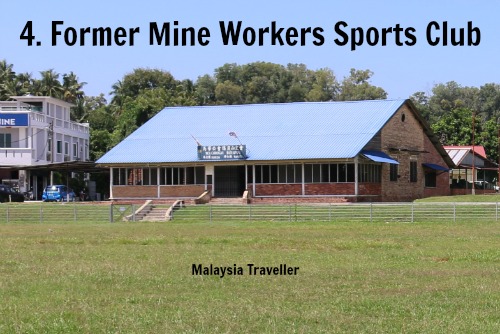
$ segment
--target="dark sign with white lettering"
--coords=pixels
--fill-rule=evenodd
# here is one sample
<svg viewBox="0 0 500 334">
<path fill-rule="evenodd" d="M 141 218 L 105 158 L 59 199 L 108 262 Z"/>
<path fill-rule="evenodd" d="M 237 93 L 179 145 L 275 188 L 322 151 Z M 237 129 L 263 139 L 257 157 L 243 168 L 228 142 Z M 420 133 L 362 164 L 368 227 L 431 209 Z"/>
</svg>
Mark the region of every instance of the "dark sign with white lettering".
<svg viewBox="0 0 500 334">
<path fill-rule="evenodd" d="M 198 146 L 198 160 L 237 160 L 246 159 L 246 145 L 215 145 L 213 146 Z"/>
</svg>

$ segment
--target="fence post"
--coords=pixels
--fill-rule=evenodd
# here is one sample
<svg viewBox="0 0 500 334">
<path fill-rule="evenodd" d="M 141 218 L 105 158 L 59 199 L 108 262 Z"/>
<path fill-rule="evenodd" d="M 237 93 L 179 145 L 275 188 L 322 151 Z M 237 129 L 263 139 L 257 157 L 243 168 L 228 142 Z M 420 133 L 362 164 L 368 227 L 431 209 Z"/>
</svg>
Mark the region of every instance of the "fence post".
<svg viewBox="0 0 500 334">
<path fill-rule="evenodd" d="M 329 203 L 329 223 L 331 223 L 332 219 L 332 203 Z"/>
<path fill-rule="evenodd" d="M 76 224 L 77 220 L 77 210 L 76 205 L 77 204 L 73 203 L 74 207 L 74 221 Z"/>
<path fill-rule="evenodd" d="M 374 203 L 370 202 L 370 223 L 373 223 L 373 204 Z"/>
<path fill-rule="evenodd" d="M 135 212 L 135 204 L 132 204 L 132 221 L 134 222 L 136 221 Z"/>
<path fill-rule="evenodd" d="M 411 223 L 415 222 L 414 221 L 414 202 L 412 202 L 411 205 Z"/>
<path fill-rule="evenodd" d="M 111 203 L 110 208 L 109 217 L 110 223 L 113 223 L 114 222 L 113 211 L 114 210 L 113 203 Z"/>
<path fill-rule="evenodd" d="M 454 201 L 453 206 L 453 220 L 455 224 L 456 222 L 456 204 Z"/>
</svg>

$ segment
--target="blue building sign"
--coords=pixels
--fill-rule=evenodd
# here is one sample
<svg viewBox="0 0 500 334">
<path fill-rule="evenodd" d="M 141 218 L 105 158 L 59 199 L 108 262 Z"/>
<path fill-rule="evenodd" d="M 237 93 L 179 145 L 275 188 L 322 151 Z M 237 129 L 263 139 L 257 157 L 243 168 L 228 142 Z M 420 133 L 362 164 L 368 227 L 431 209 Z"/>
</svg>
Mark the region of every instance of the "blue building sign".
<svg viewBox="0 0 500 334">
<path fill-rule="evenodd" d="M 12 113 L 8 114 L 0 114 L 0 127 L 15 127 L 28 126 L 29 121 L 28 114 L 26 113 L 17 113 L 15 114 Z"/>
</svg>

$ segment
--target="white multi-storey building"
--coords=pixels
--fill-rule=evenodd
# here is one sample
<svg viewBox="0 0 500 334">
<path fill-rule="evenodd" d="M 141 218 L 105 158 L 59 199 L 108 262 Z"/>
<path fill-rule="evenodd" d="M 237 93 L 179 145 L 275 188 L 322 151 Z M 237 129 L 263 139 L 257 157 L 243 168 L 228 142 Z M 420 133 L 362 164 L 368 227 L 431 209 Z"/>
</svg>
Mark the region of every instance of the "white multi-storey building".
<svg viewBox="0 0 500 334">
<path fill-rule="evenodd" d="M 50 177 L 47 172 L 38 172 L 35 167 L 73 161 L 87 161 L 89 157 L 89 123 L 77 123 L 70 120 L 70 108 L 74 105 L 55 98 L 43 96 L 29 96 L 12 96 L 13 101 L 0 101 L 0 181 L 18 186 L 20 191 L 26 191 L 32 188 L 35 194 L 50 182 Z M 26 166 L 26 170 L 21 169 Z"/>
</svg>

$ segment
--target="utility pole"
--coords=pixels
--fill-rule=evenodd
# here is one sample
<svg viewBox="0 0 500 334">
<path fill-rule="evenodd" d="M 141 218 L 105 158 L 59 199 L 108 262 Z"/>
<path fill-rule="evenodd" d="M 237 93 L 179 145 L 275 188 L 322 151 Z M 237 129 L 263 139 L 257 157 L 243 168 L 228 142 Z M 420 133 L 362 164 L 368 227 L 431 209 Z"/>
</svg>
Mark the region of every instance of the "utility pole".
<svg viewBox="0 0 500 334">
<path fill-rule="evenodd" d="M 48 132 L 48 145 L 50 145 L 50 163 L 53 163 L 54 157 L 54 147 L 53 142 L 54 144 L 53 135 L 53 121 L 49 123 Z M 53 185 L 53 171 L 50 171 L 50 184 Z"/>
<path fill-rule="evenodd" d="M 472 192 L 471 190 L 472 195 L 475 195 L 475 111 L 473 111 L 472 118 Z"/>
</svg>

